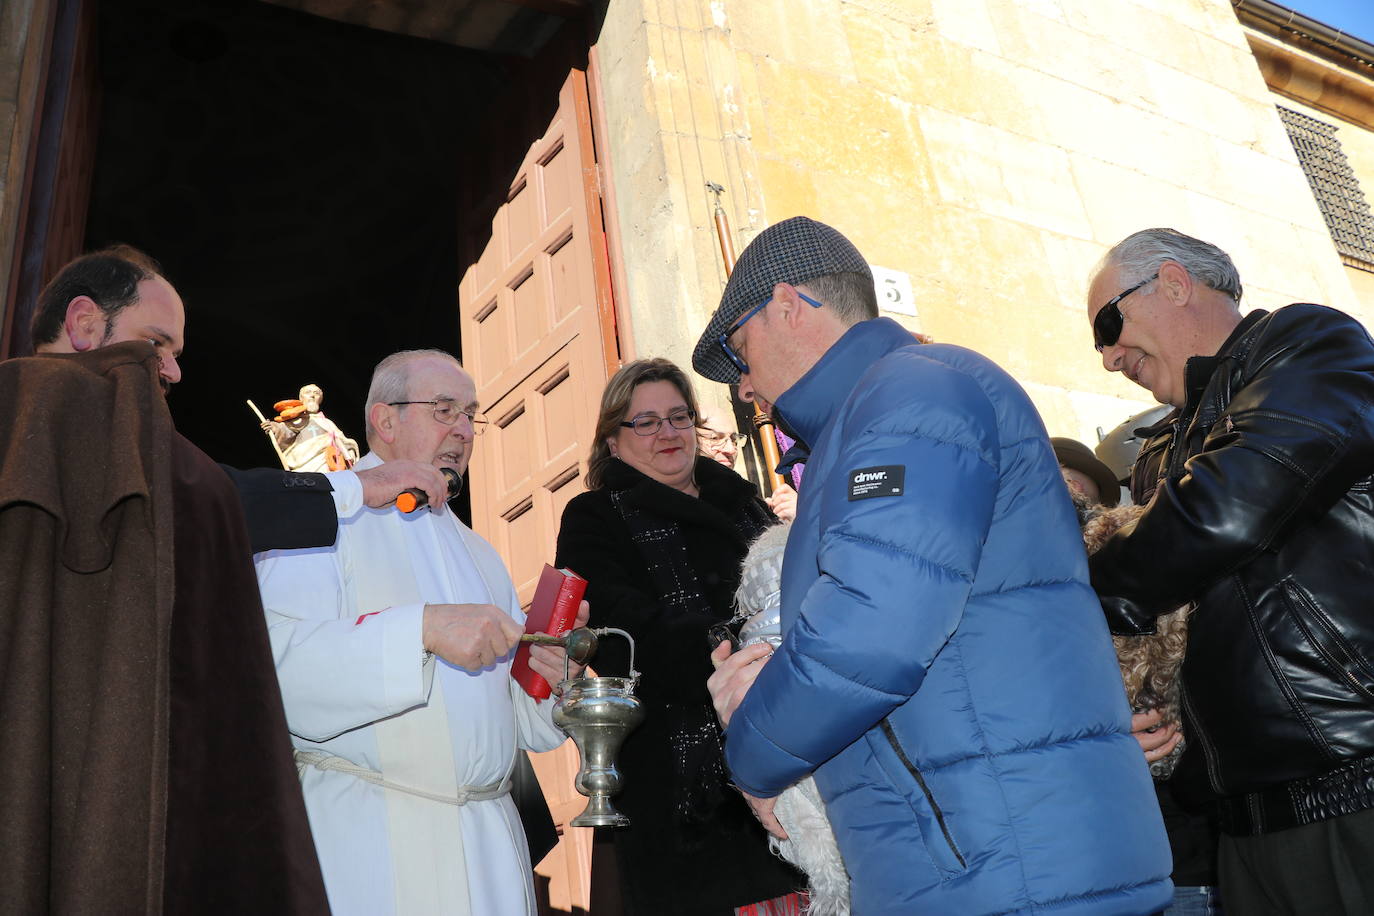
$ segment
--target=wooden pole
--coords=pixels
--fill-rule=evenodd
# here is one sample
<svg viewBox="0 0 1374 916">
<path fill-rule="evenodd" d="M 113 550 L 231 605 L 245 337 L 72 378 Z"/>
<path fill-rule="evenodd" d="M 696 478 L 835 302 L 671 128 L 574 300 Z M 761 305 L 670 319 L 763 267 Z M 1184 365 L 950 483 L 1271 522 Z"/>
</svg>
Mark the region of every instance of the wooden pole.
<svg viewBox="0 0 1374 916">
<path fill-rule="evenodd" d="M 727 278 L 732 274 L 736 259 L 728 218 L 719 201 L 719 186 L 708 182 L 708 187 L 716 193 L 716 199 L 714 213 L 714 219 L 720 247 Z"/>
<path fill-rule="evenodd" d="M 770 484 L 770 493 L 788 482 L 775 471 L 781 457 L 771 418 L 754 402 L 754 424 L 756 432 L 755 442 L 760 445 L 766 467 L 765 474 Z M 706 187 L 715 196 L 714 221 L 727 278 L 732 274 L 737 259 L 734 251 L 733 237 L 727 216 L 719 200 L 725 188 L 715 182 L 707 182 Z"/>
</svg>

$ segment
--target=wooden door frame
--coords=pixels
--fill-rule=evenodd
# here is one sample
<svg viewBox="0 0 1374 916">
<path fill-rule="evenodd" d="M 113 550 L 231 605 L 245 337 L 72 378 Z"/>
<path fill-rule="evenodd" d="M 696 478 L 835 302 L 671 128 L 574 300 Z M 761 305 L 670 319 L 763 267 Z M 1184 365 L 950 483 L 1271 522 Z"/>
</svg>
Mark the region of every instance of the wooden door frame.
<svg viewBox="0 0 1374 916">
<path fill-rule="evenodd" d="M 54 220 L 66 207 L 79 213 L 82 226 L 89 198 L 95 136 L 78 136 L 83 105 L 97 106 L 95 64 L 96 0 L 53 0 L 44 6 L 45 21 L 41 40 L 32 32 L 25 54 L 27 72 L 29 53 L 38 53 L 32 76 L 39 80 L 28 116 L 33 127 L 29 135 L 18 202 L 18 213 L 10 259 L 0 336 L 0 359 L 25 354 L 32 348 L 27 325 L 41 289 L 56 268 L 82 252 L 85 231 L 75 238 L 55 234 Z M 76 175 L 61 173 L 64 162 L 75 156 L 83 166 Z M 90 83 L 77 86 L 77 76 L 84 76 Z M 26 113 L 16 112 L 17 122 Z"/>
<path fill-rule="evenodd" d="M 590 212 L 593 194 L 596 199 L 596 211 L 601 215 L 601 225 L 597 240 L 604 255 L 596 261 L 596 278 L 603 333 L 603 352 L 606 357 L 606 373 L 608 380 L 622 364 L 635 358 L 634 336 L 627 299 L 628 281 L 622 253 L 621 234 L 611 160 L 613 153 L 607 139 L 609 131 L 602 86 L 599 47 L 592 41 L 596 36 L 589 33 L 586 75 L 589 110 L 585 128 L 589 132 L 586 138 L 594 152 L 595 172 L 586 176 L 584 181 Z"/>
<path fill-rule="evenodd" d="M 538 565 L 533 543 L 523 544 L 510 534 L 515 515 L 533 511 L 541 553 L 556 531 L 562 501 L 581 488 L 576 482 L 607 377 L 620 367 L 621 355 L 613 246 L 608 212 L 604 130 L 598 127 L 586 29 L 574 25 L 549 43 L 543 57 L 510 82 L 513 103 L 529 105 L 528 113 L 502 109 L 497 118 L 513 124 L 513 133 L 496 132 L 489 145 L 476 144 L 468 167 L 473 174 L 510 177 L 506 187 L 470 188 L 476 199 L 466 211 L 460 238 L 460 315 L 463 356 L 478 385 L 478 395 L 494 422 L 474 473 L 494 475 L 486 484 L 474 482 L 472 527 L 488 538 L 509 562 L 521 600 L 529 600 L 527 573 Z M 565 314 L 549 302 L 549 325 L 538 332 L 541 343 L 531 348 L 524 337 L 507 353 L 501 342 L 510 331 L 497 329 L 489 340 L 474 323 L 507 320 L 513 305 L 505 296 L 516 277 L 525 277 L 527 255 L 547 259 L 547 241 L 564 231 L 550 212 L 520 233 L 518 242 L 495 238 L 510 227 L 492 212 L 524 195 L 546 190 L 547 174 L 541 171 L 557 156 L 576 156 L 574 169 L 558 172 L 560 212 L 571 206 L 577 263 L 576 299 L 580 313 L 575 326 L 564 325 Z M 581 912 L 591 893 L 592 838 L 588 830 L 568 830 L 568 822 L 586 803 L 570 791 L 577 766 L 575 748 L 570 744 L 548 754 L 532 756 L 556 822 L 563 826 L 561 844 L 544 863 L 536 863 L 536 874 L 550 882 L 552 912 Z M 522 416 L 538 430 L 545 421 L 543 396 L 560 384 L 575 392 L 576 448 L 565 437 L 547 439 L 547 431 L 516 433 L 531 436 L 533 477 L 505 480 L 491 435 L 506 436 L 502 416 Z M 536 276 L 519 282 L 551 283 L 545 266 L 535 267 Z M 558 87 L 558 110 L 543 110 L 554 87 Z M 488 164 L 516 158 L 522 163 L 512 170 Z M 488 264 L 483 246 L 503 254 Z M 552 116 L 557 135 L 548 132 L 543 115 Z M 563 339 L 563 333 L 576 333 L 576 341 Z M 492 236 L 484 227 L 490 217 Z"/>
<path fill-rule="evenodd" d="M 29 249 L 36 180 L 41 158 L 47 158 L 55 167 L 58 151 L 52 147 L 51 133 L 43 128 L 54 119 L 48 116 L 48 97 L 57 21 L 66 0 L 32 0 L 28 34 L 20 53 L 17 93 L 20 101 L 15 110 L 13 139 L 17 140 L 23 125 L 29 125 L 26 142 L 13 144 L 9 166 L 9 189 L 2 202 L 15 207 L 16 216 L 8 249 L 3 254 L 7 261 L 7 278 L 0 307 L 0 360 L 26 353 L 28 313 L 20 316 L 18 293 Z"/>
</svg>

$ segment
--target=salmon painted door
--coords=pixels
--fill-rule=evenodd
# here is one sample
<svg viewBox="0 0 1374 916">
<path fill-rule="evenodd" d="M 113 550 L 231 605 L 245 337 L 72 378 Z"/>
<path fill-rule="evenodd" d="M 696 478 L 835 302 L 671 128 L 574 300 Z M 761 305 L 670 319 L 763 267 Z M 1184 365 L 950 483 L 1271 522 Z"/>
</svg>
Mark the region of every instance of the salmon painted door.
<svg viewBox="0 0 1374 916">
<path fill-rule="evenodd" d="M 493 133 L 487 174 L 515 177 L 500 186 L 505 200 L 474 202 L 463 232 L 465 272 L 459 289 L 463 362 L 475 379 L 479 401 L 491 424 L 478 441 L 473 463 L 472 507 L 474 528 L 495 545 L 509 567 L 522 603 L 528 605 L 542 565 L 553 560 L 557 528 L 565 503 L 582 490 L 589 442 L 608 368 L 616 365 L 614 324 L 585 71 L 572 70 L 558 89 L 556 109 L 521 136 L 509 123 Z M 586 802 L 573 788 L 578 759 L 571 742 L 551 754 L 535 755 L 534 764 L 563 839 L 537 870 L 536 880 L 547 879 L 550 905 L 567 913 L 587 910 L 592 831 L 565 826 Z M 527 107 L 510 117 L 518 124 Z"/>
</svg>

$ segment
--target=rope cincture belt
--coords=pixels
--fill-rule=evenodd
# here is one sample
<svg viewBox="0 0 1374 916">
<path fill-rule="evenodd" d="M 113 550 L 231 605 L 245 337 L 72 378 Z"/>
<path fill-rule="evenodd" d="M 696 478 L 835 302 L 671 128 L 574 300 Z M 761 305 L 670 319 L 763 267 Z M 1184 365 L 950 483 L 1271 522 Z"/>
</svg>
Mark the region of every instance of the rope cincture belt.
<svg viewBox="0 0 1374 916">
<path fill-rule="evenodd" d="M 481 786 L 463 786 L 459 788 L 456 796 L 441 795 L 388 781 L 379 772 L 355 764 L 339 756 L 324 751 L 295 749 L 294 755 L 298 772 L 303 776 L 305 767 L 311 766 L 322 771 L 330 771 L 348 774 L 380 787 L 437 802 L 460 807 L 472 801 L 491 800 L 510 793 L 512 785 L 510 770 L 500 782 Z"/>
</svg>

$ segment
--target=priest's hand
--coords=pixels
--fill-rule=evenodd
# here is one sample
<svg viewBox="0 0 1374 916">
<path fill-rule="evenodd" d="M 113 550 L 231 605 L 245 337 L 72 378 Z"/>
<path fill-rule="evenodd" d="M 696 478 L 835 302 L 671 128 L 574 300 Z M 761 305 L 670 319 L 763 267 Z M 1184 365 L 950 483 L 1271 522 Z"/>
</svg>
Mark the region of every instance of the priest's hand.
<svg viewBox="0 0 1374 916">
<path fill-rule="evenodd" d="M 772 646 L 767 643 L 752 644 L 732 653 L 729 641 L 720 644 L 711 654 L 710 658 L 716 669 L 706 683 L 721 724 L 728 727 L 730 719 L 773 651 Z"/>
<path fill-rule="evenodd" d="M 519 642 L 524 628 L 500 608 L 489 604 L 431 604 L 425 606 L 422 627 L 423 648 L 458 667 L 473 671 L 481 670 L 510 653 Z"/>
<path fill-rule="evenodd" d="M 408 460 L 399 459 L 388 461 L 379 466 L 355 472 L 362 487 L 364 504 L 372 508 L 381 508 L 392 504 L 404 490 L 413 488 L 424 491 L 428 498 L 428 505 L 438 511 L 445 505 L 448 498 L 447 482 L 438 468 L 430 464 Z"/>
<path fill-rule="evenodd" d="M 531 646 L 529 662 L 531 669 L 544 678 L 549 684 L 554 685 L 554 692 L 559 694 L 558 685 L 564 678 L 564 663 L 566 651 L 562 646 L 536 645 Z M 583 599 L 572 625 L 574 629 L 586 626 L 589 618 L 589 604 Z M 569 662 L 567 678 L 575 678 L 580 676 L 585 667 L 583 663 Z"/>
</svg>

